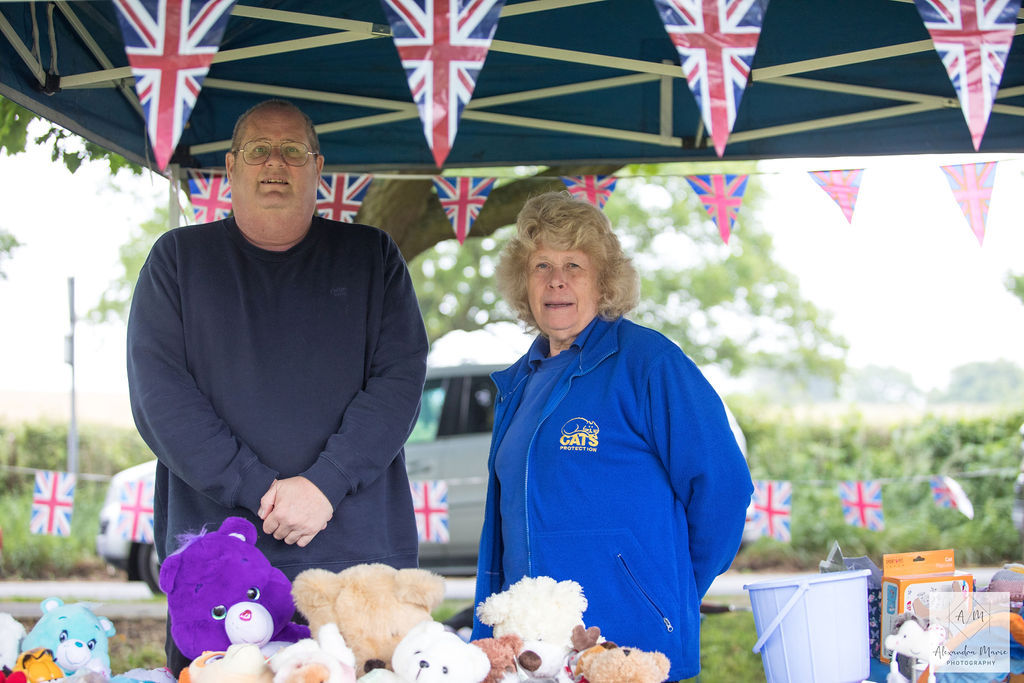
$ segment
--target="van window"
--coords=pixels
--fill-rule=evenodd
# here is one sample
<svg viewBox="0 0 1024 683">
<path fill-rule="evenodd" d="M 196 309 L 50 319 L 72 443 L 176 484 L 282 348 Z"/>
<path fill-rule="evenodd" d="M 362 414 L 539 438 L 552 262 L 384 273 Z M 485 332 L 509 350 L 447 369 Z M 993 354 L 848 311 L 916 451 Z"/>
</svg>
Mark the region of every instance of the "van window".
<svg viewBox="0 0 1024 683">
<path fill-rule="evenodd" d="M 466 421 L 466 433 L 488 433 L 492 431 L 494 415 L 494 401 L 495 387 L 489 376 L 476 376 L 471 378 L 468 394 L 468 401 Z"/>
<path fill-rule="evenodd" d="M 426 381 L 421 400 L 420 411 L 417 421 L 408 440 L 408 443 L 430 442 L 437 438 L 440 426 L 446 391 L 443 379 L 432 379 Z"/>
</svg>

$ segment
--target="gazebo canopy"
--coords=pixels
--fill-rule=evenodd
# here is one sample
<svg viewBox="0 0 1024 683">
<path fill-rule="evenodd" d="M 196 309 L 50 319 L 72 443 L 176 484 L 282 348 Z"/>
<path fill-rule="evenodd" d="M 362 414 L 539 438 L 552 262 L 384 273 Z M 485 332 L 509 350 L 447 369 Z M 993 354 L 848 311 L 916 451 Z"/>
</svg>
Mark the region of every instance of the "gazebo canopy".
<svg viewBox="0 0 1024 683">
<path fill-rule="evenodd" d="M 693 161 L 717 159 L 681 70 L 678 55 L 651 0 L 508 0 L 445 167 Z M 902 0 L 770 0 L 750 77 L 723 160 L 816 156 L 972 152 L 972 141 L 956 93 L 913 2 Z M 297 102 L 315 121 L 330 170 L 436 172 L 383 9 L 379 2 L 362 0 L 244 0 L 234 6 L 221 44 L 171 162 L 184 167 L 221 168 L 237 115 L 267 97 L 283 97 Z M 0 94 L 88 139 L 146 165 L 154 164 L 113 4 L 100 0 L 56 3 L 0 2 Z M 1019 16 L 1016 34 L 980 152 L 1017 152 L 1024 148 L 1024 26 Z"/>
</svg>

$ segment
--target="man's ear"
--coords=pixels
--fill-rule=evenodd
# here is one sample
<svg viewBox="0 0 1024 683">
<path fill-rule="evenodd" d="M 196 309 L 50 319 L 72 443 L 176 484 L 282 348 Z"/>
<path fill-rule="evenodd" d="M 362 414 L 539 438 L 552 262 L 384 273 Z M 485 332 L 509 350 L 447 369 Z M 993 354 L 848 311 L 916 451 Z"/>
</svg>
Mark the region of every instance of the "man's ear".
<svg viewBox="0 0 1024 683">
<path fill-rule="evenodd" d="M 229 183 L 232 181 L 233 167 L 235 160 L 235 155 L 230 151 L 226 153 L 225 164 L 226 172 Z"/>
</svg>

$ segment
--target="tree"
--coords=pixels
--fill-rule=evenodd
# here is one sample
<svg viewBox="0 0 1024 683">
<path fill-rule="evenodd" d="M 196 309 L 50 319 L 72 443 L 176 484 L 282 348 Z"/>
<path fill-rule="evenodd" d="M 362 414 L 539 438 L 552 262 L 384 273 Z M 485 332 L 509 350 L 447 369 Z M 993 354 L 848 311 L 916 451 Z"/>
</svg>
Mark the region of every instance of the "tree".
<svg viewBox="0 0 1024 683">
<path fill-rule="evenodd" d="M 93 322 L 103 322 L 113 320 L 127 320 L 131 298 L 138 275 L 146 259 L 153 244 L 160 235 L 168 229 L 169 213 L 167 207 L 158 207 L 151 218 L 140 225 L 129 237 L 129 241 L 119 248 L 119 260 L 122 271 L 102 296 L 98 304 L 88 312 L 88 319 Z"/>
<path fill-rule="evenodd" d="M 868 403 L 899 404 L 911 404 L 921 402 L 924 397 L 922 393 L 915 385 L 910 373 L 894 367 L 886 367 L 875 365 L 869 365 L 863 368 L 850 372 L 847 376 L 844 389 L 848 390 L 853 400 Z"/>
<path fill-rule="evenodd" d="M 1024 303 L 1024 273 L 1008 273 L 1005 280 L 1005 285 L 1007 289 Z"/>
<path fill-rule="evenodd" d="M 801 297 L 795 278 L 772 260 L 772 240 L 756 222 L 759 188 L 753 179 L 741 211 L 739 227 L 727 247 L 680 175 L 671 175 L 649 181 L 638 178 L 621 179 L 605 210 L 642 274 L 642 302 L 632 318 L 661 331 L 679 343 L 699 365 L 715 364 L 735 376 L 752 367 L 771 367 L 805 386 L 823 379 L 834 390 L 845 367 L 846 342 L 828 331 L 829 316 Z M 464 246 L 449 239 L 409 261 L 431 342 L 453 329 L 475 330 L 491 322 L 516 319 L 499 298 L 492 277 L 506 232 L 490 232 L 481 239 L 472 239 L 478 234 L 476 222 Z M 633 170 L 650 175 L 670 169 L 647 167 Z M 442 226 L 447 238 L 453 235 L 447 219 Z M 516 212 L 521 205 L 518 197 L 510 208 Z M 543 187 L 564 188 L 559 181 Z M 491 205 L 489 198 L 480 218 Z M 359 219 L 371 223 L 362 212 Z"/>
<path fill-rule="evenodd" d="M 2 267 L 4 261 L 10 259 L 14 250 L 21 245 L 13 235 L 5 230 L 0 229 L 0 279 L 6 279 L 6 275 L 3 270 Z"/>
<path fill-rule="evenodd" d="M 996 361 L 970 363 L 953 368 L 949 388 L 945 395 L 937 397 L 940 402 L 998 403 L 1024 400 L 1024 370 L 1008 360 L 1001 359 Z"/>
<path fill-rule="evenodd" d="M 70 172 L 74 173 L 85 160 L 104 161 L 109 165 L 112 176 L 124 167 L 137 175 L 141 173 L 141 167 L 128 161 L 123 157 L 85 140 L 48 121 L 37 116 L 30 111 L 5 98 L 0 95 L 0 149 L 10 156 L 23 152 L 29 139 L 29 127 L 35 120 L 48 126 L 41 134 L 32 139 L 36 145 L 48 144 L 52 146 L 51 157 L 53 161 L 61 160 Z M 22 245 L 8 232 L 0 229 L 0 264 L 11 256 L 15 248 Z M 0 278 L 7 278 L 1 268 Z"/>
<path fill-rule="evenodd" d="M 735 376 L 752 367 L 770 367 L 807 382 L 823 378 L 836 384 L 844 368 L 845 341 L 829 332 L 829 316 L 802 298 L 795 278 L 772 259 L 772 239 L 756 224 L 757 182 L 747 189 L 739 229 L 728 248 L 721 244 L 717 232 L 681 176 L 693 166 L 678 165 L 673 174 L 656 183 L 641 181 L 627 182 L 605 209 L 628 249 L 634 254 L 643 276 L 643 300 L 633 317 L 675 339 L 699 365 L 714 364 Z M 512 224 L 523 202 L 531 195 L 564 188 L 561 175 L 612 174 L 619 165 L 549 167 L 502 183 L 491 192 L 465 245 L 456 247 L 450 226 L 428 176 L 379 178 L 370 186 L 358 220 L 384 229 L 393 237 L 412 268 L 431 341 L 452 329 L 476 329 L 492 321 L 513 319 L 494 291 L 492 274 L 499 242 L 488 238 L 501 228 Z M 126 316 L 137 274 L 153 241 L 166 227 L 166 212 L 160 211 L 120 250 L 123 272 L 89 315 L 94 321 Z M 119 156 L 78 138 L 52 124 L 34 142 L 52 145 L 53 160 L 61 159 L 72 172 L 86 159 L 106 159 L 114 172 L 127 163 Z M 24 149 L 34 114 L 0 97 L 0 145 L 10 155 Z M 658 174 L 659 167 L 635 167 L 635 174 Z M 645 201 L 644 193 L 662 196 L 661 205 Z"/>
<path fill-rule="evenodd" d="M 44 126 L 42 133 L 33 138 L 34 143 L 40 145 L 51 145 L 51 159 L 55 162 L 59 159 L 73 174 L 85 160 L 96 161 L 104 161 L 109 165 L 112 176 L 124 167 L 137 175 L 143 171 L 141 167 L 130 162 L 122 156 L 73 134 L 61 127 L 38 116 L 10 100 L 0 96 L 0 148 L 9 156 L 24 152 L 29 136 L 29 125 L 34 121 L 39 121 L 37 125 Z"/>
</svg>

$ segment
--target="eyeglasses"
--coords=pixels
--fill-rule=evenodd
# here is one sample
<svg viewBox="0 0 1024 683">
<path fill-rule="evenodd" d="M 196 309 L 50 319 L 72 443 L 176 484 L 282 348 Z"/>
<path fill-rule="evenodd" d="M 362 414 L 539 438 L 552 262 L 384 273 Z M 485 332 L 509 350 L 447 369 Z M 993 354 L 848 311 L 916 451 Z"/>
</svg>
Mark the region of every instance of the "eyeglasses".
<svg viewBox="0 0 1024 683">
<path fill-rule="evenodd" d="M 279 145 L 274 145 L 265 141 L 255 140 L 244 144 L 241 148 L 232 150 L 232 154 L 240 152 L 245 163 L 252 165 L 260 165 L 269 159 L 274 149 L 278 149 L 284 161 L 289 165 L 297 167 L 305 166 L 311 156 L 317 156 L 317 152 L 310 151 L 308 146 L 300 142 L 284 142 Z"/>
</svg>

